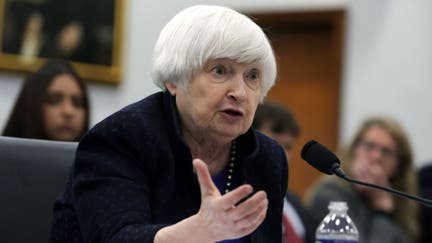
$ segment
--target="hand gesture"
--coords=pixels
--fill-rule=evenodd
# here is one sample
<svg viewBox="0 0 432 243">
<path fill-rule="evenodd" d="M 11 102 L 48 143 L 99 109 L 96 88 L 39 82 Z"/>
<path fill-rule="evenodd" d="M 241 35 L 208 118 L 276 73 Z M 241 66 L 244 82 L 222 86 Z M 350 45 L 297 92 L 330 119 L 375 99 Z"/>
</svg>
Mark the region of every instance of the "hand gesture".
<svg viewBox="0 0 432 243">
<path fill-rule="evenodd" d="M 222 240 L 240 238 L 253 232 L 264 220 L 267 210 L 268 202 L 266 193 L 262 191 L 257 192 L 243 202 L 239 203 L 253 192 L 253 188 L 249 185 L 243 185 L 222 196 L 213 182 L 206 164 L 201 159 L 194 159 L 193 164 L 197 174 L 200 186 L 201 196 L 201 206 L 197 216 L 205 232 L 212 241 L 218 241 Z"/>
</svg>

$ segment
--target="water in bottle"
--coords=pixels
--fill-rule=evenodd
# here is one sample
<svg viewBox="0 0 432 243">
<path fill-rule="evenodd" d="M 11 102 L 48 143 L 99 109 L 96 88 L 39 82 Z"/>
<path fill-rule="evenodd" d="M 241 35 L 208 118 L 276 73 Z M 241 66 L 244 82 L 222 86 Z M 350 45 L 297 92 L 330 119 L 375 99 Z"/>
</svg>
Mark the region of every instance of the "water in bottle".
<svg viewBox="0 0 432 243">
<path fill-rule="evenodd" d="M 347 213 L 348 207 L 346 202 L 330 202 L 329 207 L 328 205 L 329 213 L 325 217 L 318 227 L 316 231 L 316 243 L 359 243 L 359 234 L 357 229 L 354 223 L 348 215 Z"/>
</svg>

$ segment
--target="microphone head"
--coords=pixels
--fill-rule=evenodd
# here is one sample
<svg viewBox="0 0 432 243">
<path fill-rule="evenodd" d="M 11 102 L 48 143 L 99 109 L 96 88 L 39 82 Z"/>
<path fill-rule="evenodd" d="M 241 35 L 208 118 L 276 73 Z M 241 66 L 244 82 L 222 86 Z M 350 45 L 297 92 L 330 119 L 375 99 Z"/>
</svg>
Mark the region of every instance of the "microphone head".
<svg viewBox="0 0 432 243">
<path fill-rule="evenodd" d="M 313 140 L 311 140 L 305 144 L 302 149 L 301 154 L 302 159 L 309 163 L 313 167 L 326 174 L 331 175 L 333 174 L 335 169 L 340 167 L 340 161 L 335 154 L 331 152 L 331 151 L 321 144 Z"/>
</svg>

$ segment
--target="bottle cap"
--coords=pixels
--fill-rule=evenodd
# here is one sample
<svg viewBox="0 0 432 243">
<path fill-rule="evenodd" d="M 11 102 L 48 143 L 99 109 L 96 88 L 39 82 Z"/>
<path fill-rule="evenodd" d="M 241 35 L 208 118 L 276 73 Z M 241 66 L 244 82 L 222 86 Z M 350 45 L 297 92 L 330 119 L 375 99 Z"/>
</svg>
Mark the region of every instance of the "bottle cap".
<svg viewBox="0 0 432 243">
<path fill-rule="evenodd" d="M 347 211 L 348 209 L 347 203 L 343 201 L 331 201 L 328 207 L 329 210 L 332 211 Z"/>
</svg>

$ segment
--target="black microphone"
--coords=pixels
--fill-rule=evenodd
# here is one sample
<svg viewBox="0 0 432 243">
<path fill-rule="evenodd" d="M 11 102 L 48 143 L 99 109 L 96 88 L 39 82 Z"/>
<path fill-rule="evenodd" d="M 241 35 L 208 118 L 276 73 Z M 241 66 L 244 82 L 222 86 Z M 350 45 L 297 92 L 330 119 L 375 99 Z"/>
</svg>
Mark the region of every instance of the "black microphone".
<svg viewBox="0 0 432 243">
<path fill-rule="evenodd" d="M 432 200 L 423 198 L 393 189 L 384 187 L 377 185 L 356 180 L 347 176 L 340 166 L 340 161 L 334 153 L 321 144 L 313 140 L 311 140 L 304 145 L 302 149 L 301 154 L 302 159 L 309 163 L 309 164 L 323 173 L 330 175 L 335 174 L 339 177 L 349 182 L 350 182 L 382 190 L 392 193 L 395 195 L 417 201 L 426 206 L 432 207 Z"/>
</svg>

